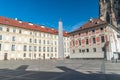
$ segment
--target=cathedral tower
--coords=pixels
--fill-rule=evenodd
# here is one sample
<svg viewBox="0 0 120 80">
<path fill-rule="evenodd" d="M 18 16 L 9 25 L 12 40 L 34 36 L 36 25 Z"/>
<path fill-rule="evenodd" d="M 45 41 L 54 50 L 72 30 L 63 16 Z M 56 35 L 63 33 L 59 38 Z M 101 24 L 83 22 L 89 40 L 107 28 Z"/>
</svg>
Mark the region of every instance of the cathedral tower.
<svg viewBox="0 0 120 80">
<path fill-rule="evenodd" d="M 99 0 L 100 8 L 100 19 L 101 19 L 114 26 L 120 28 L 120 0 Z"/>
</svg>

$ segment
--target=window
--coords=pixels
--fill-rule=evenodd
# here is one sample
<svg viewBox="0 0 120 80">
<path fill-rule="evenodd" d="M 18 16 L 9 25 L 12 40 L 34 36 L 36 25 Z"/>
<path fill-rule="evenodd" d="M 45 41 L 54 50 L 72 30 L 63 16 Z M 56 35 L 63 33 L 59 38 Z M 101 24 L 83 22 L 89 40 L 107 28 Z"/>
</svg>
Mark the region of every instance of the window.
<svg viewBox="0 0 120 80">
<path fill-rule="evenodd" d="M 94 33 L 95 31 L 93 28 L 92 32 Z"/>
<path fill-rule="evenodd" d="M 34 54 L 35 59 L 36 58 L 36 54 Z"/>
<path fill-rule="evenodd" d="M 75 53 L 75 50 L 73 50 L 73 53 Z"/>
<path fill-rule="evenodd" d="M 39 54 L 39 58 L 41 55 L 42 54 Z"/>
<path fill-rule="evenodd" d="M 81 40 L 79 40 L 79 45 L 81 45 Z"/>
<path fill-rule="evenodd" d="M 45 33 L 43 35 L 45 38 Z"/>
<path fill-rule="evenodd" d="M 32 46 L 29 46 L 29 51 L 32 51 Z"/>
<path fill-rule="evenodd" d="M 53 57 L 53 54 L 51 54 L 51 57 Z"/>
<path fill-rule="evenodd" d="M 39 33 L 40 38 L 41 37 L 41 33 Z"/>
<path fill-rule="evenodd" d="M 34 43 L 37 43 L 37 40 L 35 38 Z"/>
<path fill-rule="evenodd" d="M 15 45 L 12 45 L 12 49 L 10 50 L 15 51 Z"/>
<path fill-rule="evenodd" d="M 15 36 L 13 36 L 12 39 L 12 41 L 15 41 Z"/>
<path fill-rule="evenodd" d="M 82 52 L 84 53 L 85 51 L 83 48 Z"/>
<path fill-rule="evenodd" d="M 66 53 L 66 48 L 64 48 L 64 52 Z"/>
<path fill-rule="evenodd" d="M 45 52 L 46 51 L 44 46 L 43 48 L 43 52 Z"/>
<path fill-rule="evenodd" d="M 75 42 L 73 40 L 73 46 L 75 46 Z"/>
<path fill-rule="evenodd" d="M 9 32 L 9 28 L 7 28 L 6 31 Z"/>
<path fill-rule="evenodd" d="M 74 38 L 74 33 L 73 36 Z"/>
<path fill-rule="evenodd" d="M 41 47 L 39 45 L 39 52 L 41 52 Z"/>
<path fill-rule="evenodd" d="M 31 53 L 29 53 L 29 57 L 31 57 Z"/>
<path fill-rule="evenodd" d="M 34 46 L 34 50 L 36 53 L 37 49 L 37 48 L 38 47 Z"/>
<path fill-rule="evenodd" d="M 81 34 L 82 33 L 79 33 L 79 37 Z"/>
<path fill-rule="evenodd" d="M 100 29 L 102 32 L 103 28 L 103 27 L 101 27 Z"/>
<path fill-rule="evenodd" d="M 88 39 L 86 39 L 86 44 L 90 44 L 88 42 Z"/>
<path fill-rule="evenodd" d="M 49 52 L 49 47 L 47 47 L 47 52 Z"/>
<path fill-rule="evenodd" d="M 86 35 L 88 35 L 88 31 L 86 31 Z"/>
<path fill-rule="evenodd" d="M 45 40 L 43 42 L 45 45 Z"/>
<path fill-rule="evenodd" d="M 49 40 L 47 40 L 47 44 L 49 44 Z"/>
<path fill-rule="evenodd" d="M 81 49 L 79 49 L 79 53 L 81 53 Z"/>
<path fill-rule="evenodd" d="M 22 32 L 20 29 L 19 31 L 20 35 Z"/>
<path fill-rule="evenodd" d="M 101 41 L 102 43 L 105 42 L 104 36 L 101 36 Z"/>
<path fill-rule="evenodd" d="M 41 44 L 41 40 L 39 40 L 40 45 Z"/>
<path fill-rule="evenodd" d="M 93 43 L 96 43 L 96 39 L 94 37 L 93 39 Z"/>
<path fill-rule="evenodd" d="M 37 33 L 35 33 L 35 36 L 37 36 Z"/>
<path fill-rule="evenodd" d="M 96 52 L 96 48 L 93 48 L 93 52 Z"/>
<path fill-rule="evenodd" d="M 53 52 L 53 47 L 51 47 L 51 52 Z"/>
<path fill-rule="evenodd" d="M 86 49 L 86 52 L 89 52 L 89 49 Z"/>
<path fill-rule="evenodd" d="M 102 48 L 103 53 L 105 50 L 105 48 Z"/>
<path fill-rule="evenodd" d="M 57 48 L 55 46 L 55 52 L 57 52 Z"/>
<path fill-rule="evenodd" d="M 0 35 L 0 40 L 2 40 L 2 35 Z"/>
<path fill-rule="evenodd" d="M 14 34 L 16 31 L 16 29 L 13 29 Z"/>
<path fill-rule="evenodd" d="M 26 57 L 26 53 L 24 53 L 23 57 Z"/>
<path fill-rule="evenodd" d="M 30 32 L 30 35 L 32 35 L 32 32 Z"/>
<path fill-rule="evenodd" d="M 57 44 L 55 40 L 55 46 Z"/>
<path fill-rule="evenodd" d="M 24 51 L 27 51 L 27 47 L 28 46 L 24 45 Z"/>
<path fill-rule="evenodd" d="M 47 54 L 47 57 L 49 57 L 49 54 Z"/>
<path fill-rule="evenodd" d="M 4 28 L 0 27 L 0 31 L 2 31 L 2 29 Z"/>
<path fill-rule="evenodd" d="M 1 50 L 1 43 L 0 45 L 0 52 Z"/>
<path fill-rule="evenodd" d="M 30 43 L 32 43 L 32 39 L 30 39 Z"/>
</svg>

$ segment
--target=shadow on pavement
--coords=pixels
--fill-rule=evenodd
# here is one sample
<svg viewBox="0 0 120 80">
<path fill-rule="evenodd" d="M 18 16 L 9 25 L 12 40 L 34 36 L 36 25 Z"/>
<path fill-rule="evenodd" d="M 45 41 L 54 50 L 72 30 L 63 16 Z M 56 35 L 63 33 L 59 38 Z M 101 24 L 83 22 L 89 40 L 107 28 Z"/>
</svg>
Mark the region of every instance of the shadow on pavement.
<svg viewBox="0 0 120 80">
<path fill-rule="evenodd" d="M 94 73 L 91 71 L 87 71 L 87 73 L 83 73 L 69 68 L 62 66 L 55 67 L 63 71 L 65 72 L 51 72 L 47 71 L 49 72 L 41 71 L 26 71 L 26 67 L 27 69 L 28 65 L 23 65 L 19 67 L 15 70 L 5 69 L 0 69 L 0 80 L 120 80 L 120 75 L 111 73 L 112 74 L 103 74 L 100 72 Z"/>
<path fill-rule="evenodd" d="M 23 65 L 17 68 L 15 69 L 18 70 L 26 70 L 28 66 L 29 65 Z"/>
</svg>

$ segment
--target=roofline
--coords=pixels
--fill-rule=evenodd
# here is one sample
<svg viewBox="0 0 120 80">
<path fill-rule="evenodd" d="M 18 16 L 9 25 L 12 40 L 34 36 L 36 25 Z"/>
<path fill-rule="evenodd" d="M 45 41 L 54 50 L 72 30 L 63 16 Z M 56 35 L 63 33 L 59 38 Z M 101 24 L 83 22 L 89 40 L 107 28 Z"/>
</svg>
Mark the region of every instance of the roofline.
<svg viewBox="0 0 120 80">
<path fill-rule="evenodd" d="M 17 23 L 18 25 L 14 24 L 16 25 L 9 23 L 0 22 L 1 25 L 8 25 L 9 26 L 16 27 L 29 30 L 38 31 L 52 34 L 58 35 L 58 30 L 56 30 L 54 29 L 52 33 L 52 29 L 54 28 L 50 28 L 45 26 L 45 28 L 51 30 L 51 32 L 47 31 L 48 30 L 43 30 L 43 31 L 36 28 L 43 28 L 41 27 L 42 25 L 33 24 L 32 22 L 32 24 L 35 26 L 31 28 L 27 27 L 23 27 L 19 26 L 20 23 L 19 22 Z M 17 20 L 11 19 L 13 18 L 8 18 L 1 16 L 0 15 L 1 20 L 2 18 L 4 22 L 4 19 L 7 19 L 12 21 L 13 20 L 13 22 L 16 21 L 14 22 L 19 21 L 21 20 Z M 67 31 L 63 32 L 63 36 L 68 37 L 70 35 L 67 33 L 65 32 Z M 26 22 L 22 21 L 23 23 L 27 23 L 28 25 L 25 26 L 29 26 L 29 22 Z"/>
<path fill-rule="evenodd" d="M 106 25 L 108 23 L 103 23 L 105 24 L 96 25 L 92 27 L 88 28 L 87 28 L 80 30 L 73 31 L 68 33 L 69 35 L 73 33 L 79 32 L 80 31 L 84 31 L 84 30 L 92 28 L 103 25 Z"/>
</svg>

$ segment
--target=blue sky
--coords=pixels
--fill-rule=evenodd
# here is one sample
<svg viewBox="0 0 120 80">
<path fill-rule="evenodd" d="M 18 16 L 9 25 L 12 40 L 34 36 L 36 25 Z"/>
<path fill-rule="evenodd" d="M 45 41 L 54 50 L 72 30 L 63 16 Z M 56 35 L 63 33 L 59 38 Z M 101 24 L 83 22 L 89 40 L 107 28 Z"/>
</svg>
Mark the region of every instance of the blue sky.
<svg viewBox="0 0 120 80">
<path fill-rule="evenodd" d="M 2 16 L 10 18 L 18 18 L 20 20 L 28 22 L 31 22 L 35 24 L 45 25 L 46 26 L 57 29 L 58 27 L 58 22 L 60 18 L 62 18 L 64 29 L 65 30 L 69 32 L 76 29 L 77 28 L 82 24 L 86 22 L 90 17 L 97 18 L 99 14 L 99 8 L 98 1 L 100 0 L 0 0 L 0 16 Z"/>
</svg>

